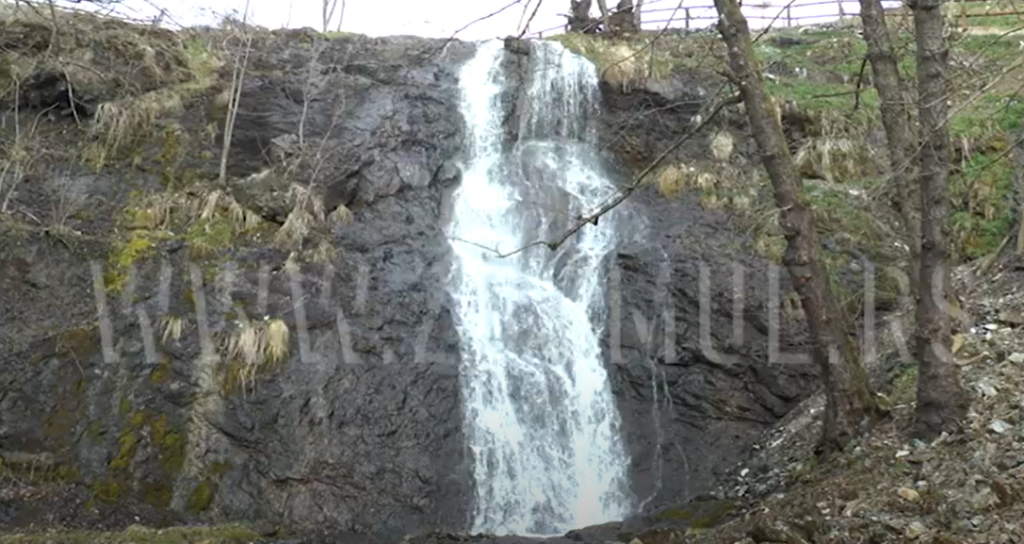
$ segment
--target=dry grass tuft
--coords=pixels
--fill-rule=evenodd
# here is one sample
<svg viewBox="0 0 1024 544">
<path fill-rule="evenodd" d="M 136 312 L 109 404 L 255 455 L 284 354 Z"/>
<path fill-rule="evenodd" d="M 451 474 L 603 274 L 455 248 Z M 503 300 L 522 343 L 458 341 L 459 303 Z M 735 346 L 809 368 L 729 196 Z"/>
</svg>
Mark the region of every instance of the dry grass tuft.
<svg viewBox="0 0 1024 544">
<path fill-rule="evenodd" d="M 102 103 L 98 106 L 92 129 L 98 140 L 86 151 L 86 162 L 95 168 L 99 168 L 106 164 L 109 157 L 145 138 L 149 137 L 160 119 L 179 114 L 183 110 L 184 98 L 180 88 L 163 88 L 139 96 Z"/>
<path fill-rule="evenodd" d="M 846 137 L 823 136 L 819 137 L 808 138 L 798 150 L 794 158 L 798 169 L 805 177 L 817 177 L 832 182 L 840 182 L 846 180 L 855 180 L 863 177 L 865 158 L 865 151 L 862 145 L 858 145 L 853 139 Z"/>
<path fill-rule="evenodd" d="M 338 224 L 349 225 L 354 222 L 354 215 L 350 209 L 344 205 L 340 205 L 330 214 L 332 221 Z"/>
<path fill-rule="evenodd" d="M 239 326 L 229 337 L 226 344 L 227 357 L 237 365 L 237 378 L 243 388 L 254 384 L 256 375 L 285 361 L 289 352 L 290 331 L 284 321 L 279 319 L 265 319 L 261 321 L 250 321 L 242 315 L 239 320 Z"/>
<path fill-rule="evenodd" d="M 329 264 L 334 262 L 337 258 L 337 249 L 329 240 L 321 240 L 313 252 L 312 261 L 319 264 Z"/>
<path fill-rule="evenodd" d="M 297 252 L 291 252 L 283 265 L 284 271 L 289 274 L 293 274 L 298 273 L 301 269 Z"/>
<path fill-rule="evenodd" d="M 750 208 L 755 198 L 755 188 L 748 183 L 743 183 L 740 174 L 728 164 L 706 162 L 689 165 L 681 163 L 669 165 L 660 170 L 654 180 L 660 194 L 669 198 L 675 198 L 687 191 L 695 191 L 700 194 L 701 201 L 704 206 L 712 209 L 726 207 L 730 207 L 738 211 L 745 211 Z"/>
<path fill-rule="evenodd" d="M 141 205 L 134 210 L 133 227 L 151 230 L 170 230 L 175 223 L 189 224 L 199 221 L 211 221 L 215 219 L 226 218 L 230 220 L 234 230 L 245 233 L 254 231 L 262 225 L 264 219 L 257 213 L 242 206 L 229 194 L 219 189 L 210 191 L 180 193 L 172 192 L 157 193 L 147 196 Z"/>
<path fill-rule="evenodd" d="M 710 142 L 710 147 L 714 158 L 720 161 L 728 161 L 732 156 L 734 149 L 734 139 L 731 134 L 725 131 L 719 131 L 712 136 Z"/>
<path fill-rule="evenodd" d="M 230 196 L 230 201 L 228 205 L 228 213 L 233 223 L 244 232 L 250 232 L 256 230 L 262 224 L 263 220 L 261 216 L 256 212 L 244 207 Z"/>
<path fill-rule="evenodd" d="M 687 188 L 688 180 L 693 176 L 694 170 L 692 166 L 677 164 L 672 164 L 661 169 L 656 176 L 655 180 L 659 193 L 668 198 L 674 198 L 678 196 Z"/>
<path fill-rule="evenodd" d="M 183 320 L 177 316 L 165 316 L 161 318 L 162 340 L 165 343 L 169 341 L 176 342 L 181 338 L 183 331 Z"/>
<path fill-rule="evenodd" d="M 284 247 L 299 247 L 316 227 L 325 222 L 325 212 L 322 199 L 311 187 L 293 183 L 290 187 L 286 198 L 292 203 L 292 209 L 282 226 L 275 235 L 275 242 Z"/>
<path fill-rule="evenodd" d="M 284 360 L 288 353 L 288 346 L 290 334 L 288 327 L 282 320 L 278 319 L 266 321 L 266 337 L 267 337 L 265 358 L 268 363 L 275 364 Z"/>
</svg>

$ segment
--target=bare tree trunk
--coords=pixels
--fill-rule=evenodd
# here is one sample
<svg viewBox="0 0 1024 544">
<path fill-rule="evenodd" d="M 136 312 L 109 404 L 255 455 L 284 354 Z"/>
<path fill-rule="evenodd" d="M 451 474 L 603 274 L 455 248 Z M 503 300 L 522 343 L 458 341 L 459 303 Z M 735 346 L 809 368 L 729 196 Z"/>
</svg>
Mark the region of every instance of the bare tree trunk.
<svg viewBox="0 0 1024 544">
<path fill-rule="evenodd" d="M 642 22 L 641 11 L 644 1 L 645 0 L 635 0 L 634 15 L 634 22 L 636 27 L 638 31 L 642 31 Z"/>
<path fill-rule="evenodd" d="M 341 32 L 346 6 L 346 0 L 341 0 L 341 7 L 338 19 L 338 23 L 336 29 L 337 32 Z"/>
<path fill-rule="evenodd" d="M 607 5 L 607 0 L 597 0 L 598 5 L 601 16 L 602 24 L 604 32 L 609 32 L 610 26 L 610 16 L 609 11 Z"/>
<path fill-rule="evenodd" d="M 969 401 L 961 385 L 951 350 L 952 344 L 950 306 L 947 297 L 950 276 L 946 235 L 948 197 L 949 138 L 946 120 L 948 112 L 945 79 L 948 52 L 943 34 L 944 21 L 940 8 L 943 0 L 915 0 L 909 5 L 913 11 L 917 49 L 918 115 L 922 139 L 919 168 L 922 216 L 921 256 L 917 310 L 916 355 L 919 361 L 915 435 L 926 438 L 936 436 L 945 430 L 953 430 L 966 415 Z"/>
<path fill-rule="evenodd" d="M 336 9 L 338 0 L 321 0 L 322 6 L 322 32 L 326 34 L 329 30 L 330 23 L 333 18 L 334 13 Z"/>
<path fill-rule="evenodd" d="M 904 226 L 904 239 L 909 251 L 910 288 L 912 297 L 918 294 L 918 274 L 920 259 L 921 222 L 920 199 L 917 183 L 915 152 L 915 142 L 903 93 L 904 87 L 882 5 L 880 0 L 860 0 L 863 32 L 871 65 L 874 85 L 879 95 L 882 120 L 889 146 L 890 169 L 897 196 L 895 204 L 903 220 Z"/>
<path fill-rule="evenodd" d="M 1024 128 L 1019 133 L 1012 152 L 1014 165 L 1013 184 L 1013 191 L 1014 197 L 1018 210 L 1018 227 L 1016 247 L 1016 253 L 1018 257 L 1024 255 Z"/>
<path fill-rule="evenodd" d="M 235 53 L 227 116 L 225 122 L 222 150 L 219 173 L 219 182 L 222 187 L 227 184 L 227 165 L 235 121 L 237 114 L 248 61 L 252 48 L 253 35 L 248 26 L 247 20 L 249 4 L 247 0 L 242 22 L 242 38 L 244 50 Z"/>
<path fill-rule="evenodd" d="M 802 197 L 802 182 L 797 173 L 771 99 L 766 92 L 763 78 L 753 50 L 748 24 L 736 0 L 714 0 L 719 16 L 718 29 L 727 45 L 730 68 L 745 105 L 752 131 L 771 181 L 780 216 L 780 224 L 787 243 L 783 259 L 801 301 L 813 343 L 813 358 L 821 370 L 827 401 L 821 448 L 826 453 L 843 447 L 866 428 L 866 423 L 876 414 L 876 405 L 868 385 L 866 375 L 858 360 L 838 306 L 829 288 L 827 272 L 818 256 L 819 243 L 814 228 L 811 214 Z"/>
</svg>

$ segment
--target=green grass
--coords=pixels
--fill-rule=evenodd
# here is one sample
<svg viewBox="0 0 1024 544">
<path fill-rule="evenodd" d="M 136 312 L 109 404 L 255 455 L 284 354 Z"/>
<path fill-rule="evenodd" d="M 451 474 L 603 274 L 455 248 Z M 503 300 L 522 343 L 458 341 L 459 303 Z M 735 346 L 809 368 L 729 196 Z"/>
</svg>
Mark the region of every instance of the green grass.
<svg viewBox="0 0 1024 544">
<path fill-rule="evenodd" d="M 1011 29 L 1016 28 L 1024 28 L 1024 5 L 1018 0 L 993 0 L 985 2 L 953 2 L 943 5 L 943 11 L 947 16 L 956 19 L 956 24 L 970 27 L 980 27 L 980 26 Z M 964 18 L 959 17 L 964 13 L 970 15 Z M 996 15 L 1003 13 L 1006 15 Z"/>
<path fill-rule="evenodd" d="M 949 81 L 952 102 L 949 129 L 955 156 L 951 173 L 953 255 L 962 262 L 992 253 L 1013 224 L 1012 195 L 1012 171 L 1006 147 L 1018 138 L 1024 116 L 1024 59 L 1019 50 L 1019 35 L 1001 36 L 998 30 L 1024 26 L 1024 17 L 1004 16 L 993 18 L 967 18 L 970 27 L 988 26 L 986 35 L 966 34 L 955 38 L 951 45 Z M 851 156 L 831 163 L 831 172 L 822 172 L 821 157 L 810 156 L 809 165 L 800 165 L 805 177 L 825 177 L 838 188 L 858 187 L 880 196 L 887 192 L 885 187 L 860 187 L 866 179 L 879 179 L 882 173 L 872 171 L 871 149 L 864 149 L 868 132 L 880 130 L 879 98 L 871 85 L 856 85 L 867 47 L 851 28 L 813 30 L 783 29 L 766 34 L 754 44 L 760 63 L 772 77 L 767 80 L 768 91 L 781 103 L 795 104 L 811 142 L 806 150 L 821 155 L 824 148 L 838 149 Z M 564 35 L 551 38 L 592 60 L 608 80 L 627 88 L 638 85 L 637 78 L 666 78 L 681 71 L 700 70 L 711 72 L 725 68 L 724 52 L 716 36 L 663 35 L 649 45 L 657 33 L 646 33 L 636 38 L 613 40 L 587 35 Z M 824 233 L 847 233 L 869 247 L 880 239 L 889 240 L 898 230 L 881 235 L 872 216 L 882 216 L 883 198 L 871 201 L 809 185 L 807 196 Z M 905 20 L 892 18 L 899 67 L 912 93 L 916 76 L 914 41 Z M 1024 4 L 1002 1 L 965 4 L 972 14 L 1024 8 Z M 643 61 L 627 69 L 612 68 L 612 64 L 633 53 Z M 706 202 L 719 207 L 732 200 L 719 194 L 707 199 L 708 187 L 700 187 Z M 760 244 L 772 255 L 779 245 L 767 239 Z M 862 148 L 852 150 L 836 145 L 843 142 Z M 871 77 L 870 65 L 864 67 L 864 76 Z M 666 195 L 679 194 L 674 186 Z M 759 228 L 770 238 L 771 229 Z M 946 8 L 960 10 L 960 3 Z M 716 185 L 712 193 L 725 189 Z M 916 116 L 916 105 L 909 112 Z"/>
</svg>

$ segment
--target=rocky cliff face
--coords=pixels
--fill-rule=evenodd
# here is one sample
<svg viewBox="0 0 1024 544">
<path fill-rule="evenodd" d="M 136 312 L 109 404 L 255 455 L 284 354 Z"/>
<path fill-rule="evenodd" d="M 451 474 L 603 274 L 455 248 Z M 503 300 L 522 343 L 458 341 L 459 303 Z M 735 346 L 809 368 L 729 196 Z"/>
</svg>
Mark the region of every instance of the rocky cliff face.
<svg viewBox="0 0 1024 544">
<path fill-rule="evenodd" d="M 463 124 L 458 109 L 457 69 L 474 49 L 468 44 L 427 39 L 344 37 L 325 40 L 305 31 L 259 33 L 254 40 L 240 94 L 225 183 L 216 182 L 236 45 L 200 77 L 197 55 L 220 38 L 214 30 L 170 37 L 122 26 L 74 38 L 135 43 L 144 38 L 160 58 L 140 65 L 160 76 L 188 67 L 192 75 L 116 92 L 100 82 L 36 62 L 20 84 L 19 120 L 36 117 L 34 146 L 53 141 L 42 159 L 24 167 L 1 223 L 2 297 L 0 375 L 0 476 L 10 483 L 0 495 L 0 529 L 49 522 L 75 526 L 173 523 L 194 519 L 262 519 L 300 531 L 368 534 L 387 539 L 426 529 L 466 530 L 474 492 L 461 427 L 459 343 L 444 286 L 450 248 L 442 233 L 445 194 L 456 183 Z M 634 491 L 649 507 L 686 499 L 710 488 L 713 476 L 809 390 L 813 375 L 804 367 L 765 367 L 765 335 L 763 276 L 724 215 L 708 212 L 691 198 L 670 200 L 644 188 L 628 204 L 648 228 L 609 258 L 609 277 L 621 287 L 609 290 L 608 365 L 632 456 Z M 692 108 L 678 106 L 700 83 L 680 80 L 673 89 L 605 90 L 609 157 L 626 183 L 640 158 L 624 149 L 622 137 L 652 154 L 691 122 Z M 730 348 L 732 292 L 721 271 L 736 258 L 750 266 L 744 343 Z M 710 330 L 713 345 L 733 359 L 716 359 L 700 346 L 699 275 L 701 261 L 712 266 Z M 3 36 L 24 36 L 11 44 L 20 59 L 43 54 L 51 28 L 13 22 Z M 130 61 L 113 54 L 91 59 L 113 79 L 129 76 Z M 676 153 L 679 158 L 707 156 L 710 131 Z M 673 348 L 665 357 L 665 311 L 675 313 Z M 149 107 L 154 98 L 177 100 L 177 107 Z M 659 111 L 657 131 L 642 119 Z M 17 137 L 5 128 L 5 145 Z M 82 46 L 66 38 L 59 47 Z"/>
<path fill-rule="evenodd" d="M 151 523 L 193 518 L 265 519 L 304 531 L 322 529 L 393 536 L 426 527 L 462 528 L 472 492 L 464 459 L 458 379 L 458 342 L 443 285 L 450 250 L 439 226 L 444 186 L 451 183 L 462 134 L 455 70 L 472 47 L 432 40 L 345 38 L 315 42 L 310 34 L 297 32 L 257 37 L 241 92 L 225 188 L 214 185 L 219 141 L 202 143 L 184 136 L 218 118 L 207 112 L 219 89 L 194 97 L 185 108 L 160 120 L 186 149 L 180 170 L 196 180 L 162 179 L 121 160 L 90 173 L 72 162 L 49 166 L 67 171 L 67 185 L 84 200 L 63 229 L 34 227 L 25 217 L 36 216 L 49 226 L 48 210 L 57 201 L 23 183 L 12 200 L 13 213 L 3 219 L 3 362 L 0 366 L 0 448 L 6 476 L 29 483 L 33 469 L 50 475 L 47 480 L 81 487 L 81 508 L 48 513 L 72 524 L 121 524 L 138 516 Z M 262 226 L 250 237 L 233 230 L 219 243 L 217 229 L 233 229 L 215 201 L 211 217 L 142 225 L 119 217 L 153 212 L 149 198 L 174 206 L 171 195 L 195 195 L 208 202 L 216 189 L 229 207 L 239 205 Z M 271 240 L 299 205 L 293 184 L 320 188 L 308 220 L 325 222 L 322 234 L 334 250 L 327 257 L 306 258 L 302 245 L 285 247 Z M 272 365 L 248 360 L 246 343 L 274 343 L 268 324 L 277 320 L 288 326 L 288 356 Z M 3 525 L 35 524 L 49 507 L 44 499 L 25 499 L 4 510 Z M 303 153 L 298 133 L 319 152 L 317 164 L 286 161 Z M 171 143 L 159 130 L 139 149 L 170 153 Z M 327 216 L 349 213 L 352 221 L 329 222 Z M 98 314 L 95 286 L 103 302 Z"/>
<path fill-rule="evenodd" d="M 723 212 L 707 208 L 694 192 L 670 199 L 655 189 L 665 181 L 654 176 L 625 205 L 646 224 L 645 232 L 626 242 L 610 260 L 610 323 L 604 344 L 614 390 L 624 421 L 624 432 L 633 457 L 632 487 L 648 511 L 711 493 L 718 476 L 742 456 L 759 433 L 789 411 L 815 387 L 815 369 L 809 364 L 768 364 L 770 319 L 768 261 L 751 250 L 751 239 Z M 668 146 L 698 126 L 720 82 L 718 75 L 694 70 L 678 70 L 668 80 L 654 81 L 627 92 L 611 82 L 602 85 L 605 107 L 604 139 L 624 183 L 632 180 Z M 727 110 L 664 158 L 663 165 L 714 163 L 716 168 L 749 173 L 755 168 L 756 155 L 740 112 Z M 800 351 L 806 337 L 786 299 L 791 292 L 783 269 L 778 275 L 777 348 L 783 353 Z"/>
</svg>

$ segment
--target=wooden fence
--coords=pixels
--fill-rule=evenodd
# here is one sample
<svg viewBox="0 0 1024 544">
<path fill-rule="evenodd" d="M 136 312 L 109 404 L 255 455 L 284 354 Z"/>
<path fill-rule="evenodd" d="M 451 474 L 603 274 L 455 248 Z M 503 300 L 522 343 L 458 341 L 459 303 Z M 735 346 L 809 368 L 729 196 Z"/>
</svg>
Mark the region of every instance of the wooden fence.
<svg viewBox="0 0 1024 544">
<path fill-rule="evenodd" d="M 743 5 L 742 9 L 751 26 L 794 27 L 814 25 L 832 21 L 840 21 L 858 17 L 860 4 L 858 0 L 795 0 L 784 5 Z M 680 6 L 677 0 L 648 0 L 642 10 L 644 28 L 661 27 L 665 25 L 688 30 L 708 27 L 719 18 L 713 4 Z M 963 27 L 970 23 L 967 19 L 981 17 L 1020 16 L 1024 24 L 1024 10 L 1005 10 L 978 12 L 969 11 L 966 4 L 989 3 L 989 0 L 951 0 L 958 23 Z M 904 17 L 909 14 L 900 0 L 883 0 L 886 15 Z M 532 33 L 536 37 L 564 32 L 564 25 Z M 821 11 L 824 6 L 836 6 L 831 12 L 810 14 L 806 11 Z M 665 3 L 678 4 L 672 7 L 650 6 Z"/>
</svg>

